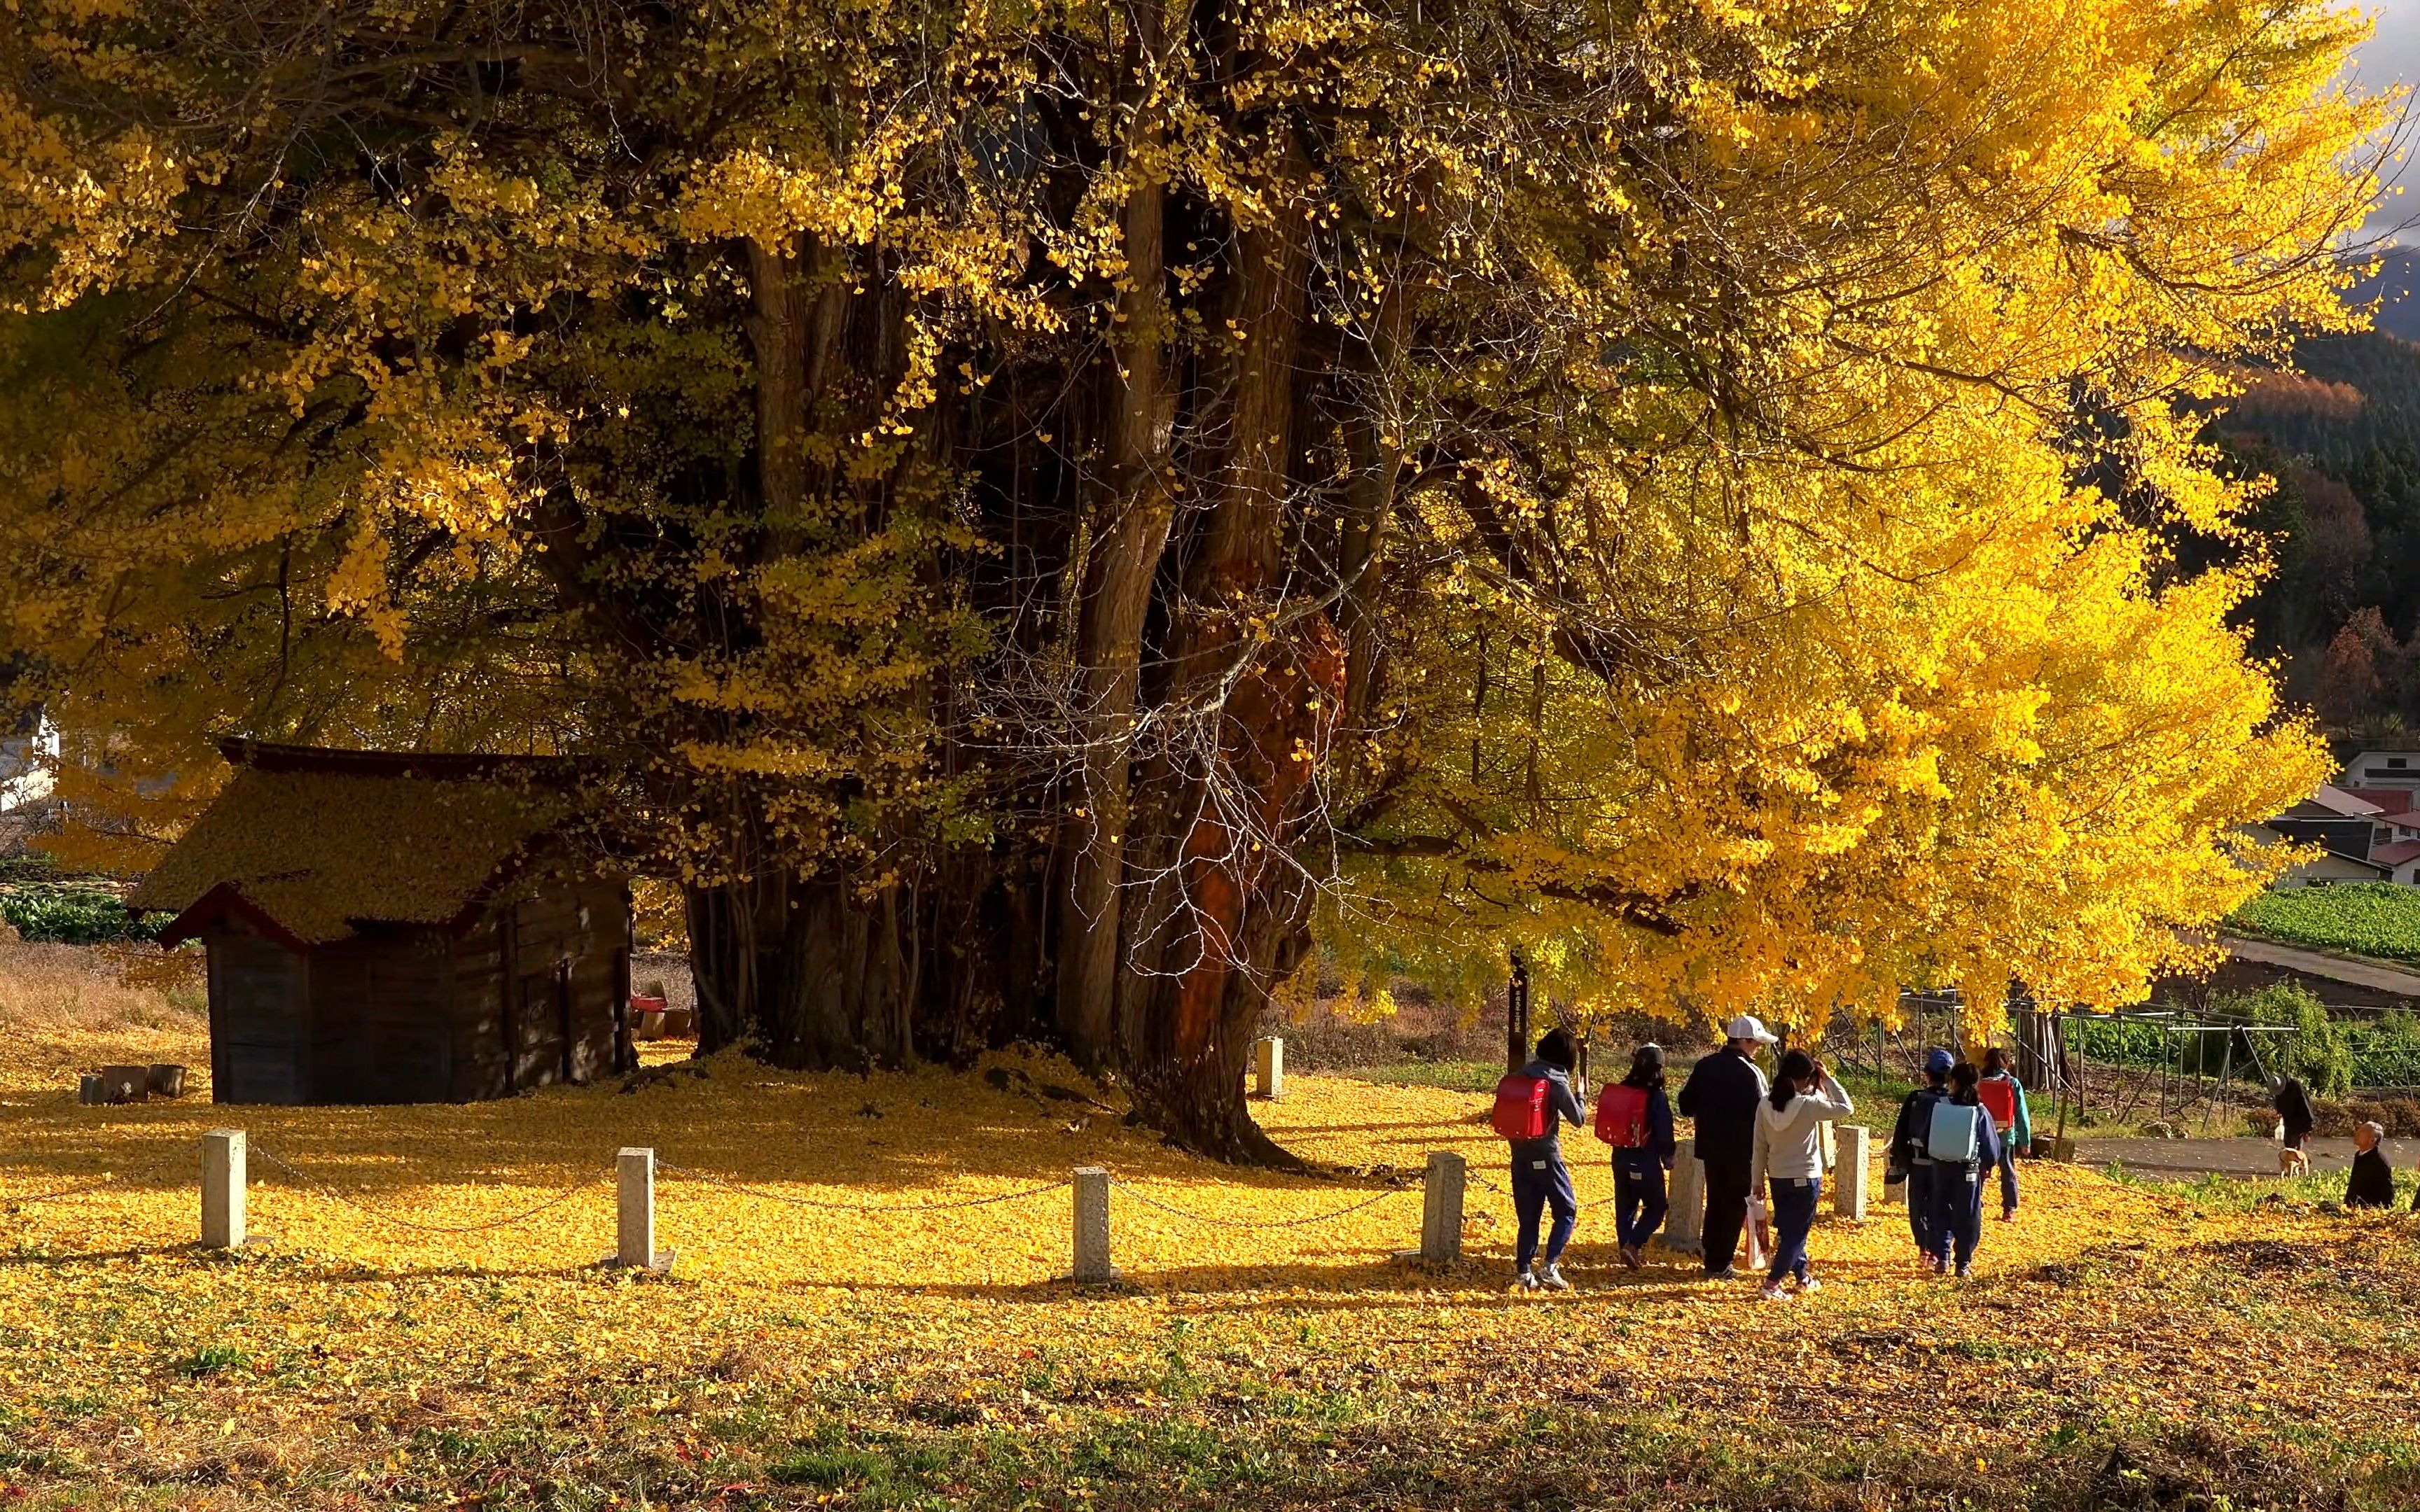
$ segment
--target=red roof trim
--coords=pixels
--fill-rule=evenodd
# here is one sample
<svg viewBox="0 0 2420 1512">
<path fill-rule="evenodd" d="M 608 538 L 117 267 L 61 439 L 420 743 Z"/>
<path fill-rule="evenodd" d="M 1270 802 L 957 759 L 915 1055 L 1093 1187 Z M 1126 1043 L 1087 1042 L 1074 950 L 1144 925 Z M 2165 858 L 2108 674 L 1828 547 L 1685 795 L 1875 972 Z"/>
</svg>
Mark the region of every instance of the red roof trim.
<svg viewBox="0 0 2420 1512">
<path fill-rule="evenodd" d="M 204 929 L 221 918 L 230 916 L 240 918 L 268 938 L 296 954 L 307 953 L 312 948 L 242 894 L 235 883 L 220 883 L 172 919 L 156 937 L 163 949 L 171 949 L 199 935 Z"/>
</svg>

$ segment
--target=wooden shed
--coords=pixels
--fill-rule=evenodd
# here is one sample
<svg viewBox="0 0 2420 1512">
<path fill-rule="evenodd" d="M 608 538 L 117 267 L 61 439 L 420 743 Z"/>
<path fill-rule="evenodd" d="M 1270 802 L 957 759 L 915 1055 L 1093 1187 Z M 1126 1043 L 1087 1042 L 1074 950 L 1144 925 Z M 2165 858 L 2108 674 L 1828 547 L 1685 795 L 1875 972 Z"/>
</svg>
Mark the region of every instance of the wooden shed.
<svg viewBox="0 0 2420 1512">
<path fill-rule="evenodd" d="M 554 1082 L 580 1083 L 633 1064 L 628 1030 L 629 896 L 626 883 L 581 856 L 566 832 L 574 814 L 571 767 L 554 759 L 346 751 L 230 740 L 221 749 L 237 770 L 224 791 L 131 897 L 132 907 L 176 914 L 160 937 L 165 946 L 198 938 L 206 946 L 213 1098 L 233 1103 L 364 1103 L 479 1100 Z"/>
</svg>

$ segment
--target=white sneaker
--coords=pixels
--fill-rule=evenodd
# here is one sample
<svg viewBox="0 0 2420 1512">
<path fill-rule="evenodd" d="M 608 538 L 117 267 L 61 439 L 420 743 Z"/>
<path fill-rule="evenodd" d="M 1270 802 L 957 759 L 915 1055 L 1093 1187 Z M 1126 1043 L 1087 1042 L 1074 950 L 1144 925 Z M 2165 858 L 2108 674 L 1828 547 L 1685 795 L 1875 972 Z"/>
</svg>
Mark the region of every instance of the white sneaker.
<svg viewBox="0 0 2420 1512">
<path fill-rule="evenodd" d="M 1566 1291 L 1572 1289 L 1569 1282 L 1559 1272 L 1559 1264 L 1549 1263 L 1538 1276 L 1535 1283 L 1548 1289 Z"/>
<path fill-rule="evenodd" d="M 1534 1291 L 1540 1289 L 1540 1280 L 1530 1270 L 1524 1270 L 1518 1273 L 1515 1283 L 1519 1289 L 1527 1291 Z"/>
<path fill-rule="evenodd" d="M 1804 1295 L 1812 1293 L 1821 1289 L 1823 1283 L 1811 1275 L 1797 1284 L 1797 1294 Z"/>
<path fill-rule="evenodd" d="M 1777 1284 L 1767 1282 L 1761 1287 L 1760 1293 L 1763 1300 L 1769 1302 L 1786 1302 L 1790 1300 L 1790 1294 Z"/>
</svg>

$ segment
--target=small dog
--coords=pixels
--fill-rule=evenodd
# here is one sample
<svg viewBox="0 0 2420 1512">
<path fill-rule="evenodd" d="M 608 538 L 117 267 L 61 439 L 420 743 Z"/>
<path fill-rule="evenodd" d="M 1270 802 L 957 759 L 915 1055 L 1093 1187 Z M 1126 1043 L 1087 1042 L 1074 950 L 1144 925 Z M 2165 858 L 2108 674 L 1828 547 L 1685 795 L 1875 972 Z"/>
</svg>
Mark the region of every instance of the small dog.
<svg viewBox="0 0 2420 1512">
<path fill-rule="evenodd" d="M 2308 1176 L 2310 1168 L 2309 1160 L 2306 1152 L 2300 1149 L 2282 1146 L 2279 1152 L 2281 1177 L 2293 1176 Z"/>
</svg>

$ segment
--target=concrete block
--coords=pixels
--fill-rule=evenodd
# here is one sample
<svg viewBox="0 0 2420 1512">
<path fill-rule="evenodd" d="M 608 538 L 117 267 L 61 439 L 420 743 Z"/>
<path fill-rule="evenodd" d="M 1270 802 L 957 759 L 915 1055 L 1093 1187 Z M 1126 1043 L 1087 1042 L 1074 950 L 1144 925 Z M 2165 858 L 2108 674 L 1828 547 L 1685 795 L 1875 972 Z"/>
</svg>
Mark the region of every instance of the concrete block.
<svg viewBox="0 0 2420 1512">
<path fill-rule="evenodd" d="M 1702 1254 L 1704 1216 L 1704 1175 L 1702 1163 L 1684 1148 L 1676 1154 L 1669 1179 L 1669 1212 L 1661 1236 L 1661 1243 L 1674 1252 L 1694 1255 Z"/>
<path fill-rule="evenodd" d="M 1870 1160 L 1871 1133 L 1859 1125 L 1839 1125 L 1837 1134 L 1838 1158 L 1832 1176 L 1833 1212 L 1853 1222 L 1862 1222 L 1868 1217 L 1872 1174 Z"/>
<path fill-rule="evenodd" d="M 1277 1037 L 1265 1037 L 1255 1043 L 1254 1095 L 1265 1099 L 1280 1099 L 1283 1093 L 1283 1041 Z"/>
<path fill-rule="evenodd" d="M 1437 1151 L 1428 1154 L 1425 1170 L 1423 1216 L 1419 1256 L 1425 1261 L 1446 1263 L 1460 1260 L 1466 1180 L 1466 1162 L 1459 1152 Z"/>
<path fill-rule="evenodd" d="M 627 1147 L 617 1153 L 617 1242 L 613 1264 L 623 1268 L 658 1270 L 654 1202 L 655 1153 L 652 1148 Z"/>
<path fill-rule="evenodd" d="M 247 1142 L 244 1131 L 225 1129 L 207 1132 L 203 1137 L 203 1173 L 201 1201 L 201 1244 L 206 1248 L 221 1249 L 240 1247 L 246 1241 Z"/>
<path fill-rule="evenodd" d="M 1073 1173 L 1073 1280 L 1081 1283 L 1103 1283 L 1112 1279 L 1109 1202 L 1109 1174 L 1104 1167 L 1078 1167 Z"/>
</svg>

